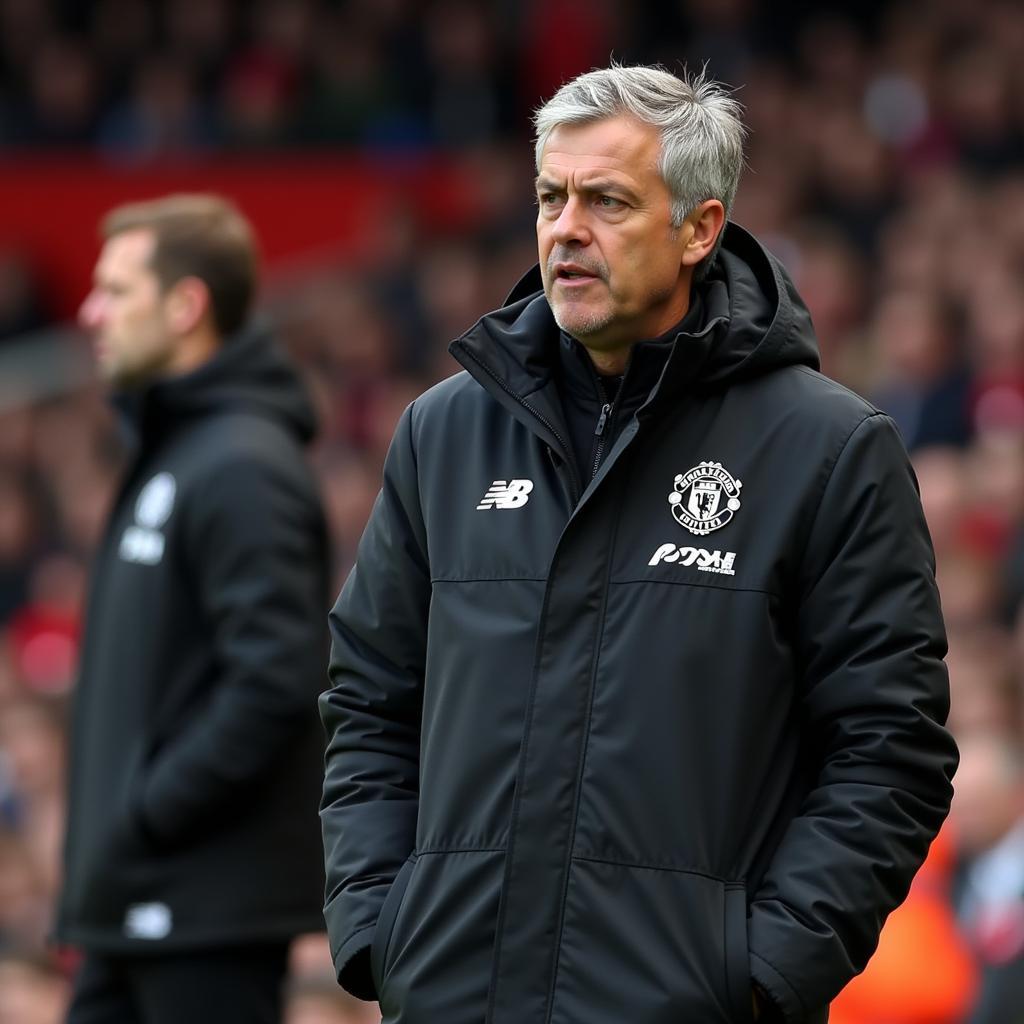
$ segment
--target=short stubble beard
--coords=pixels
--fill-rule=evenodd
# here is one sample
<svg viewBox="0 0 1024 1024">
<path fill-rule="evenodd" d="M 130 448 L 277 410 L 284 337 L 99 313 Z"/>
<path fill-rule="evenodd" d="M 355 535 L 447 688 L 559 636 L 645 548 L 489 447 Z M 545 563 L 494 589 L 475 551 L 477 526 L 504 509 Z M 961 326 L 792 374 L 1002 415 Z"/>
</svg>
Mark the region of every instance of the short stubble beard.
<svg viewBox="0 0 1024 1024">
<path fill-rule="evenodd" d="M 583 344 L 589 339 L 606 329 L 612 320 L 611 310 L 600 313 L 596 312 L 584 315 L 574 320 L 570 320 L 562 315 L 553 303 L 549 301 L 555 321 L 561 330 Z"/>
<path fill-rule="evenodd" d="M 547 294 L 548 302 L 556 323 L 562 331 L 584 344 L 588 338 L 592 338 L 606 329 L 613 320 L 612 310 L 596 311 L 583 310 L 578 317 L 568 317 L 555 306 L 554 291 L 558 279 L 554 268 L 557 263 L 573 263 L 607 284 L 608 269 L 605 265 L 592 262 L 556 245 L 551 251 L 546 261 L 547 279 L 549 283 Z"/>
</svg>

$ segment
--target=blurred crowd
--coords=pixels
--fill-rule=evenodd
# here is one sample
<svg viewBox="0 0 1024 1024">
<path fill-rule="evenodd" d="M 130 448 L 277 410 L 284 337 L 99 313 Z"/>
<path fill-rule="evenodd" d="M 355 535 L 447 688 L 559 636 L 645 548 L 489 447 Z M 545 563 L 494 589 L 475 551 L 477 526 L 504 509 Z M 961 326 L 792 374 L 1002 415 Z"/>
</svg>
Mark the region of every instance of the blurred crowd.
<svg viewBox="0 0 1024 1024">
<path fill-rule="evenodd" d="M 264 310 L 306 373 L 325 425 L 315 456 L 335 542 L 335 581 L 340 586 L 377 490 L 383 456 L 398 413 L 428 384 L 456 370 L 445 345 L 501 299 L 534 260 L 528 116 L 531 106 L 573 74 L 615 58 L 700 66 L 736 87 L 749 124 L 748 164 L 734 216 L 783 260 L 812 312 L 826 371 L 894 416 L 912 453 L 932 536 L 950 643 L 951 725 L 964 751 L 953 814 L 903 909 L 893 916 L 871 968 L 835 1004 L 835 1024 L 950 1024 L 1011 1021 L 1024 1003 L 1024 156 L 1024 6 L 1012 0 L 852 3 L 803 6 L 730 0 L 630 3 L 614 0 L 255 0 L 99 0 L 93 3 L 0 0 L 0 147 L 88 146 L 122 160 L 207 148 L 350 145 L 406 159 L 409 150 L 444 148 L 470 163 L 482 197 L 480 221 L 472 231 L 430 232 L 401 206 L 380 229 L 373 258 L 354 266 L 318 265 L 268 282 Z M 87 570 L 122 463 L 118 426 L 98 389 L 88 386 L 63 395 L 0 401 L 0 1024 L 56 1024 L 74 959 L 44 941 L 60 868 L 66 704 L 72 690 Z M 321 939 L 297 945 L 287 1024 L 340 1024 L 378 1018 L 347 1003 L 334 985 Z M 0 349 L 48 322 L 44 283 L 0 238 Z"/>
<path fill-rule="evenodd" d="M 770 5 L 738 0 L 707 0 L 666 4 L 645 0 L 298 0 L 4 0 L 0 9 L 0 139 L 5 145 L 40 146 L 94 145 L 113 156 L 137 159 L 164 150 L 348 143 L 390 149 L 489 143 L 499 135 L 521 135 L 527 113 L 569 75 L 606 62 L 612 52 L 620 59 L 712 60 L 720 77 L 739 81 L 750 58 L 793 52 L 792 27 L 800 24 L 800 4 L 780 0 Z M 848 4 L 862 18 L 879 5 L 868 1 Z"/>
</svg>

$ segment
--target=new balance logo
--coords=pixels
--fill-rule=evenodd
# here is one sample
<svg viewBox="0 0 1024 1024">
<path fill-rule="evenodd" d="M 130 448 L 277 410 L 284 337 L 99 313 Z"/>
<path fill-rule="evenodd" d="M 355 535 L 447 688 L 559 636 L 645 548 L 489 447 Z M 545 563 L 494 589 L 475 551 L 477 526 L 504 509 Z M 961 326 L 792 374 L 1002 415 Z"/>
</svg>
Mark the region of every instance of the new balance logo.
<svg viewBox="0 0 1024 1024">
<path fill-rule="evenodd" d="M 503 480 L 495 480 L 484 496 L 480 503 L 476 507 L 478 511 L 492 508 L 501 509 L 509 509 L 521 507 L 527 503 L 534 485 L 532 481 L 527 479 L 514 479 L 507 482 Z"/>
</svg>

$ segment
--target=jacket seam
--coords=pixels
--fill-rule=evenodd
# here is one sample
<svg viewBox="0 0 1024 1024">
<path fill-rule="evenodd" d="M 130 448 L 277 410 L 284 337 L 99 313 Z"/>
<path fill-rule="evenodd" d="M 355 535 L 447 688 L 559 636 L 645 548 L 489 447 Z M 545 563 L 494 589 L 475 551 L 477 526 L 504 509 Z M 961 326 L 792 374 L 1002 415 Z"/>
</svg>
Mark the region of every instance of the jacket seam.
<svg viewBox="0 0 1024 1024">
<path fill-rule="evenodd" d="M 549 578 L 545 576 L 527 575 L 480 575 L 476 576 L 440 576 L 431 578 L 431 584 L 440 583 L 498 582 L 504 582 L 521 581 L 546 583 Z"/>
<path fill-rule="evenodd" d="M 426 528 L 423 511 L 424 505 L 423 495 L 421 489 L 417 454 L 413 426 L 413 419 L 418 415 L 419 411 L 416 407 L 417 398 L 408 405 L 407 428 L 409 453 L 412 464 L 415 483 L 415 492 L 418 505 L 417 512 L 417 518 L 423 526 L 423 546 L 421 551 L 426 567 L 430 565 L 429 538 Z M 419 538 L 413 537 L 418 549 L 419 547 Z M 404 510 L 405 514 L 408 518 L 408 510 Z"/>
<path fill-rule="evenodd" d="M 413 428 L 413 419 L 420 413 L 416 406 L 415 398 L 409 405 L 409 412 L 407 426 L 409 450 L 417 483 L 419 482 L 418 457 Z M 422 496 L 419 492 L 419 488 L 417 485 L 417 493 L 422 508 Z"/>
<path fill-rule="evenodd" d="M 810 538 L 814 532 L 822 506 L 831 484 L 836 470 L 852 439 L 865 423 L 879 417 L 885 417 L 884 413 L 875 410 L 867 414 L 855 424 L 839 447 L 828 471 L 828 475 L 823 484 L 804 536 Z M 814 589 L 820 579 L 820 575 L 807 587 L 808 592 Z"/>
<path fill-rule="evenodd" d="M 772 597 L 782 597 L 777 591 L 764 588 L 750 587 L 731 587 L 726 585 L 687 580 L 665 580 L 639 577 L 607 581 L 609 586 L 645 584 L 654 584 L 719 590 L 731 593 L 752 593 Z M 503 575 L 487 576 L 482 575 L 461 577 L 440 576 L 431 578 L 431 584 L 451 584 L 481 582 L 529 582 L 548 583 L 548 577 L 528 575 Z"/>
<path fill-rule="evenodd" d="M 493 847 L 460 846 L 462 847 L 438 848 L 430 848 L 417 850 L 415 855 L 417 859 L 427 856 L 434 855 L 442 855 L 468 853 L 505 853 L 505 847 L 498 846 Z"/>
<path fill-rule="evenodd" d="M 529 695 L 525 713 L 523 734 L 516 774 L 515 790 L 509 824 L 509 833 L 495 928 L 494 954 L 491 971 L 485 1018 L 485 1023 L 493 1020 L 502 956 L 503 930 L 507 913 L 507 897 L 516 844 L 516 835 L 521 803 L 521 797 L 525 774 L 537 693 L 542 643 L 552 589 L 551 577 L 559 556 L 557 547 L 546 584 L 538 621 Z"/>
<path fill-rule="evenodd" d="M 778 598 L 782 595 L 773 590 L 754 587 L 732 587 L 720 584 L 695 580 L 666 580 L 639 577 L 609 581 L 609 586 L 644 584 L 657 584 L 669 586 L 679 586 L 704 589 L 714 589 L 732 593 L 752 593 Z"/>
<path fill-rule="evenodd" d="M 720 883 L 724 886 L 737 888 L 745 884 L 744 879 L 727 879 L 715 874 L 695 869 L 645 863 L 641 862 L 597 857 L 585 855 L 574 855 L 571 859 L 575 862 L 593 863 L 639 870 L 679 873 L 703 878 Z"/>
<path fill-rule="evenodd" d="M 545 1021 L 550 1021 L 554 1008 L 554 1000 L 561 959 L 561 948 L 564 928 L 574 846 L 577 834 L 584 775 L 590 744 L 590 734 L 597 679 L 603 646 L 614 551 L 621 522 L 622 503 L 617 503 L 614 526 L 606 552 L 607 564 L 605 572 L 600 616 L 596 625 L 595 647 L 590 673 L 588 702 L 576 772 L 576 784 L 573 805 L 573 814 L 558 915 L 558 925 L 554 948 L 554 959 L 544 1016 Z"/>
</svg>

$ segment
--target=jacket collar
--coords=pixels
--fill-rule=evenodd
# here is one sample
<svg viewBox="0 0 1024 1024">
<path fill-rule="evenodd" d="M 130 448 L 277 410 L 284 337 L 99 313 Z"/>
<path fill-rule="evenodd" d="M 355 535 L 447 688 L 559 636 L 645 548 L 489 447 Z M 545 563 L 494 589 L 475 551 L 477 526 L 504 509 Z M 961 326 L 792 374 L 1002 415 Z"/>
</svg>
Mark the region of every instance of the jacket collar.
<svg viewBox="0 0 1024 1024">
<path fill-rule="evenodd" d="M 698 330 L 677 333 L 663 370 L 644 407 L 646 412 L 675 402 L 687 391 L 717 389 L 791 363 L 818 367 L 818 354 L 809 316 L 783 267 L 748 232 L 729 222 L 718 259 L 701 288 L 705 320 Z M 515 285 L 505 306 L 483 317 L 450 346 L 450 352 L 487 390 L 499 389 L 516 398 L 528 398 L 548 388 L 554 374 L 560 333 L 542 290 L 539 266 L 535 266 Z"/>
</svg>

